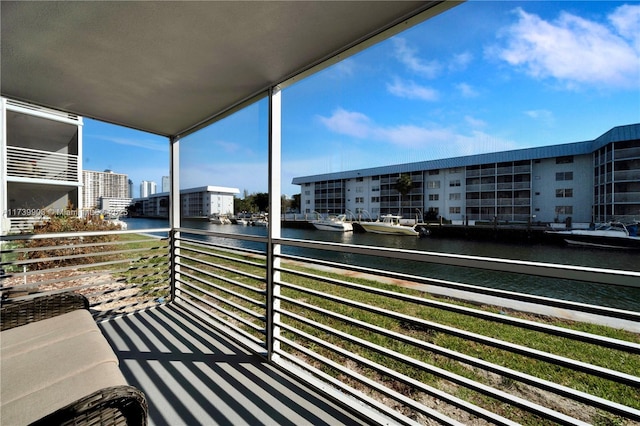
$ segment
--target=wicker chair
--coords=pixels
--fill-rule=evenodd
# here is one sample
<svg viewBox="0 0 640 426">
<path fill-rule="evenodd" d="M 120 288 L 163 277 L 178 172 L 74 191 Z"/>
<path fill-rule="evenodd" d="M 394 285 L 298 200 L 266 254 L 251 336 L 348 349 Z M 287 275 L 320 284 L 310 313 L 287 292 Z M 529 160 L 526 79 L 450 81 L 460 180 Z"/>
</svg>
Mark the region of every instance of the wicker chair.
<svg viewBox="0 0 640 426">
<path fill-rule="evenodd" d="M 26 422 L 36 425 L 147 425 L 148 408 L 144 394 L 137 388 L 127 385 L 117 366 L 117 358 L 100 332 L 92 318 L 88 315 L 89 320 L 84 320 L 85 328 L 95 326 L 96 330 L 91 330 L 83 333 L 92 335 L 92 339 L 102 339 L 98 346 L 109 352 L 106 356 L 115 358 L 115 377 L 109 381 L 122 384 L 100 388 L 69 404 L 61 404 L 53 410 L 46 408 L 47 414 L 37 420 L 30 419 Z M 23 298 L 16 300 L 7 299 L 2 301 L 0 318 L 3 337 L 14 333 L 12 340 L 17 342 L 13 349 L 1 338 L 3 358 L 13 351 L 11 362 L 2 362 L 3 370 L 12 363 L 27 370 L 33 367 L 20 364 L 38 350 L 42 342 L 29 343 L 36 349 L 30 348 L 27 355 L 14 353 L 21 351 L 15 346 L 26 345 L 15 338 L 15 333 L 24 330 L 29 332 L 29 324 L 60 316 L 64 314 L 88 316 L 74 311 L 85 310 L 88 314 L 89 304 L 85 296 L 68 292 L 63 293 Z M 9 399 L 16 381 L 8 383 L 4 376 L 9 376 L 14 372 L 5 369 L 2 382 L 3 408 L 10 403 Z M 32 368 L 41 368 L 56 369 L 53 362 L 40 362 Z M 89 374 L 82 372 L 78 380 L 91 383 L 96 379 Z M 58 389 L 43 399 L 57 398 L 57 394 L 65 394 Z M 57 351 L 68 341 L 58 342 Z M 47 323 L 40 323 L 37 327 L 44 327 Z M 92 345 L 92 351 L 96 351 L 96 345 Z M 82 334 L 70 332 L 75 336 Z M 83 355 L 75 352 L 76 357 Z M 29 411 L 34 408 L 30 404 Z M 28 337 L 32 333 L 25 333 Z"/>
</svg>

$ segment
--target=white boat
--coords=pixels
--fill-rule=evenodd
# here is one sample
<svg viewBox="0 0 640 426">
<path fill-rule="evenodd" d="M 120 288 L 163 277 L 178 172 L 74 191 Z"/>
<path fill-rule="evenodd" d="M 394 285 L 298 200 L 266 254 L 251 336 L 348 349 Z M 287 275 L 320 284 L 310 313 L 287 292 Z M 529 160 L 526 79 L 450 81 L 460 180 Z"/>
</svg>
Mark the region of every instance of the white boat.
<svg viewBox="0 0 640 426">
<path fill-rule="evenodd" d="M 627 225 L 620 222 L 610 222 L 601 225 L 593 229 L 577 229 L 562 231 L 547 231 L 547 233 L 555 235 L 563 239 L 568 245 L 572 245 L 592 247 L 611 248 L 640 249 L 640 236 L 638 236 L 638 223 Z"/>
<path fill-rule="evenodd" d="M 257 216 L 252 216 L 251 220 L 249 221 L 249 225 L 253 226 L 264 227 L 268 227 L 268 216 L 266 215 L 261 215 Z"/>
<path fill-rule="evenodd" d="M 338 232 L 346 232 L 353 231 L 353 227 L 352 223 L 346 221 L 346 214 L 341 214 L 337 216 L 331 216 L 313 221 L 311 222 L 316 229 L 320 230 Z"/>
<path fill-rule="evenodd" d="M 383 234 L 419 236 L 419 232 L 414 229 L 414 227 L 406 226 L 400 224 L 400 219 L 403 217 L 389 214 L 381 216 L 381 218 L 374 222 L 360 222 L 360 224 L 367 232 Z"/>
<path fill-rule="evenodd" d="M 268 221 L 265 219 L 260 218 L 253 221 L 251 223 L 252 226 L 264 227 L 268 227 Z"/>
<path fill-rule="evenodd" d="M 214 224 L 223 224 L 221 225 L 231 224 L 231 220 L 225 215 L 219 215 L 215 214 L 209 218 L 210 222 Z"/>
</svg>

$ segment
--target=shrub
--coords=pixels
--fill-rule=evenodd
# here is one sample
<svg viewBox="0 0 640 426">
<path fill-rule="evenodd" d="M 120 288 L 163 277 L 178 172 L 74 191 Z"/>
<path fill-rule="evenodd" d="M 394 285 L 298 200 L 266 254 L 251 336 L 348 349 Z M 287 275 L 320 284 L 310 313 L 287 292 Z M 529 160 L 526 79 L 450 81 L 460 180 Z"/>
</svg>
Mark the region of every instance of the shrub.
<svg viewBox="0 0 640 426">
<path fill-rule="evenodd" d="M 91 255 L 91 254 L 109 251 L 109 243 L 118 240 L 118 235 L 112 235 L 86 236 L 71 236 L 63 238 L 56 238 L 34 239 L 26 241 L 25 248 L 31 249 L 24 254 L 24 259 L 43 259 L 42 261 L 32 264 L 31 270 L 41 270 L 64 266 L 95 263 L 113 259 L 116 255 Z M 34 227 L 34 234 L 66 233 L 96 231 L 111 231 L 120 229 L 119 225 L 94 217 L 80 218 L 76 216 L 62 215 L 56 215 L 41 224 Z M 63 258 L 71 255 L 90 255 L 70 258 Z"/>
</svg>

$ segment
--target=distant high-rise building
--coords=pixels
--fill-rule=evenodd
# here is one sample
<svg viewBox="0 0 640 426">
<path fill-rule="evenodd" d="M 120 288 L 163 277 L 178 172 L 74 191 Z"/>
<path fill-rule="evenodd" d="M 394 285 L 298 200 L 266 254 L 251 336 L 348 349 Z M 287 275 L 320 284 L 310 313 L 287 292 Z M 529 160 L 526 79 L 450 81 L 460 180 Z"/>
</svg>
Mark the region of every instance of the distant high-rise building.
<svg viewBox="0 0 640 426">
<path fill-rule="evenodd" d="M 163 176 L 162 179 L 162 191 L 160 192 L 170 192 L 170 180 L 169 176 Z"/>
<path fill-rule="evenodd" d="M 132 198 L 129 196 L 128 177 L 126 174 L 115 173 L 109 170 L 103 172 L 83 170 L 83 207 L 91 209 L 101 208 L 101 198 Z"/>
<path fill-rule="evenodd" d="M 140 185 L 140 196 L 141 198 L 148 197 L 151 195 L 155 194 L 157 191 L 157 185 L 155 182 L 151 181 L 143 181 Z"/>
</svg>

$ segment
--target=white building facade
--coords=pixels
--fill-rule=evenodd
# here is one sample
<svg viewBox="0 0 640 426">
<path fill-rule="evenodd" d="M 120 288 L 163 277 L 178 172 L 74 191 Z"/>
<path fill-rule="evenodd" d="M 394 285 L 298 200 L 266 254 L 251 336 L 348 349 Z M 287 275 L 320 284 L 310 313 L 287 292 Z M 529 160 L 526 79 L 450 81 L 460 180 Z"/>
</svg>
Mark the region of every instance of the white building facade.
<svg viewBox="0 0 640 426">
<path fill-rule="evenodd" d="M 148 197 L 152 195 L 157 193 L 157 186 L 156 182 L 150 181 L 142 181 L 140 185 L 140 196 L 141 198 Z"/>
<path fill-rule="evenodd" d="M 207 218 L 213 215 L 232 215 L 234 212 L 234 196 L 240 193 L 239 189 L 233 188 L 214 186 L 199 187 L 181 190 L 180 195 L 181 216 L 185 218 Z M 141 216 L 165 218 L 169 217 L 169 193 L 160 193 L 141 198 L 133 199 L 136 214 Z"/>
<path fill-rule="evenodd" d="M 293 183 L 301 186 L 301 213 L 339 214 L 348 211 L 358 217 L 374 219 L 385 214 L 399 214 L 408 219 L 425 220 L 445 219 L 458 222 L 476 221 L 543 222 L 549 223 L 570 221 L 585 223 L 613 220 L 640 220 L 640 123 L 614 128 L 592 141 L 412 163 L 294 178 Z M 410 178 L 411 188 L 403 194 L 395 188 L 401 176 Z"/>
<path fill-rule="evenodd" d="M 115 173 L 109 170 L 103 172 L 83 170 L 83 204 L 86 209 L 110 209 L 124 205 L 125 209 L 130 204 L 131 200 L 129 196 L 128 177 L 126 174 Z"/>
</svg>

